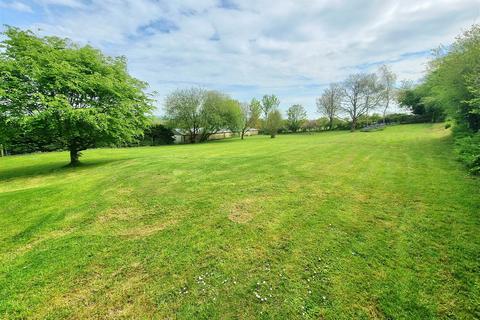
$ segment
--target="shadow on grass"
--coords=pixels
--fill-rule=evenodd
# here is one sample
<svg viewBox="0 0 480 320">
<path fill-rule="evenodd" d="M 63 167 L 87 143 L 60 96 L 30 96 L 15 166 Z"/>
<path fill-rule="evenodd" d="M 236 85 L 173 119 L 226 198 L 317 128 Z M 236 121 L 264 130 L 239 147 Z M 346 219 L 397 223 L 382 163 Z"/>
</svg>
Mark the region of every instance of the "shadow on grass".
<svg viewBox="0 0 480 320">
<path fill-rule="evenodd" d="M 71 166 L 64 161 L 57 161 L 46 163 L 17 167 L 12 169 L 4 170 L 0 170 L 0 180 L 4 180 L 17 178 L 36 177 L 53 174 L 60 173 L 64 173 L 87 170 L 93 168 L 108 164 L 117 162 L 121 162 L 129 160 L 131 158 L 122 158 L 113 160 L 109 159 L 97 160 L 88 160 L 80 162 L 77 166 Z"/>
</svg>

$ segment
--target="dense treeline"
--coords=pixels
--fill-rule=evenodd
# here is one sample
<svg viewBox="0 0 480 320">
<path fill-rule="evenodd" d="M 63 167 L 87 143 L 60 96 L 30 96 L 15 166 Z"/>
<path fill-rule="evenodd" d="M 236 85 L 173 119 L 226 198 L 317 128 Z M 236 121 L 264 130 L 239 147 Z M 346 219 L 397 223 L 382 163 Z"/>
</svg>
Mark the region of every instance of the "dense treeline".
<svg viewBox="0 0 480 320">
<path fill-rule="evenodd" d="M 461 158 L 469 168 L 472 173 L 480 174 L 480 45 L 480 25 L 474 25 L 471 29 L 460 35 L 450 47 L 441 47 L 436 50 L 436 56 L 431 62 L 424 80 L 416 86 L 407 85 L 399 94 L 399 103 L 409 108 L 416 114 L 424 113 L 435 120 L 446 115 L 454 122 L 453 133 L 456 143 L 456 148 Z"/>
</svg>

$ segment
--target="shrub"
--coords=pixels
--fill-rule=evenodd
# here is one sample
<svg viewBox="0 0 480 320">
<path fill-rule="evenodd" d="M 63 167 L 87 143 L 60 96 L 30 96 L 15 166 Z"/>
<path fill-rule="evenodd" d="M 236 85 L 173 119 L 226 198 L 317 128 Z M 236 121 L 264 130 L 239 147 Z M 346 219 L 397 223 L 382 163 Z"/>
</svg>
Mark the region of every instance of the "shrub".
<svg viewBox="0 0 480 320">
<path fill-rule="evenodd" d="M 451 127 L 451 123 L 447 122 L 445 125 L 445 129 L 447 129 Z"/>
<path fill-rule="evenodd" d="M 174 134 L 172 130 L 168 128 L 161 124 L 156 123 L 152 125 L 145 130 L 143 138 L 141 141 L 141 145 L 150 145 L 152 146 L 174 144 L 174 137 L 173 139 Z"/>
<path fill-rule="evenodd" d="M 426 115 L 406 114 L 400 113 L 396 113 L 398 114 L 391 114 L 386 116 L 385 121 L 385 122 L 389 124 L 392 123 L 407 124 L 420 123 L 426 123 L 431 122 L 431 121 L 430 117 Z"/>
<path fill-rule="evenodd" d="M 472 133 L 472 131 L 468 129 L 466 125 L 455 125 L 452 130 L 455 141 L 455 149 L 457 153 L 459 158 L 466 166 L 472 174 L 480 174 L 480 132 Z"/>
<path fill-rule="evenodd" d="M 480 133 L 475 133 L 477 134 L 456 139 L 456 150 L 458 154 L 461 161 L 464 162 L 467 167 L 472 174 L 480 174 Z"/>
</svg>

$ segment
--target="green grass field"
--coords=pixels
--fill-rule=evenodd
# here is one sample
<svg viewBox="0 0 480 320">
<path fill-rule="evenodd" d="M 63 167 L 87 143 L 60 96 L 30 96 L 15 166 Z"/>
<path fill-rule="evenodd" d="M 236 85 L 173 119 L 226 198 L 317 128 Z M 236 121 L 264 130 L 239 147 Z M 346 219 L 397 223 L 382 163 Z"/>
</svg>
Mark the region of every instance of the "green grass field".
<svg viewBox="0 0 480 320">
<path fill-rule="evenodd" d="M 273 140 L 263 136 L 226 140 L 204 144 L 123 149 L 99 149 L 84 152 L 82 167 L 68 169 L 68 153 L 54 153 L 0 158 L 0 318 L 85 319 L 87 318 L 270 319 L 472 319 L 480 317 L 480 179 L 469 176 L 455 158 L 449 133 L 440 125 L 404 125 L 370 133 L 337 132 L 306 135 L 282 135 Z"/>
</svg>

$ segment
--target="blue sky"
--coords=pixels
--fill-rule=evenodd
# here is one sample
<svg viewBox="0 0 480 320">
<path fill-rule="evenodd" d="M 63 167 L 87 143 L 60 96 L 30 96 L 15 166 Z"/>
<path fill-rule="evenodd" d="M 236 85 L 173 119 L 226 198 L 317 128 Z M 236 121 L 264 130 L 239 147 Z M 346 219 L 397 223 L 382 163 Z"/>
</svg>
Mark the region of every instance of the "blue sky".
<svg viewBox="0 0 480 320">
<path fill-rule="evenodd" d="M 294 0 L 275 1 L 267 0 L 187 0 L 173 1 L 151 0 L 0 0 L 0 23 L 36 30 L 41 34 L 68 37 L 80 43 L 88 43 L 111 55 L 124 55 L 128 58 L 130 73 L 149 83 L 152 91 L 157 91 L 159 115 L 165 94 L 179 87 L 197 86 L 224 91 L 240 101 L 248 101 L 253 97 L 260 97 L 264 94 L 275 94 L 280 98 L 283 111 L 294 103 L 304 104 L 311 118 L 319 116 L 315 111 L 315 99 L 329 83 L 343 80 L 349 73 L 374 71 L 382 64 L 388 64 L 398 75 L 399 79 L 417 80 L 421 78 L 432 49 L 441 44 L 449 45 L 458 33 L 480 20 L 480 0 L 393 1 L 389 0 L 352 1 Z"/>
</svg>

